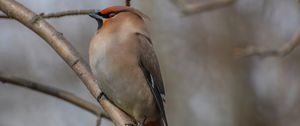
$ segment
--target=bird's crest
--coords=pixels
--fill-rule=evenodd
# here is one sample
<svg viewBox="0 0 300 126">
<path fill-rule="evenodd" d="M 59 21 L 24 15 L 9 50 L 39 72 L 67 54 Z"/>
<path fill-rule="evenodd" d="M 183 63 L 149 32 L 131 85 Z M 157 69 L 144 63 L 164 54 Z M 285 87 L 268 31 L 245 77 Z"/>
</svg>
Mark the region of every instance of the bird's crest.
<svg viewBox="0 0 300 126">
<path fill-rule="evenodd" d="M 104 17 L 109 18 L 110 16 L 109 15 L 113 13 L 116 14 L 120 13 L 121 12 L 131 12 L 137 15 L 143 19 L 150 19 L 150 18 L 138 10 L 135 9 L 131 7 L 123 6 L 113 6 L 109 7 L 100 11 L 99 12 L 102 17 Z"/>
</svg>

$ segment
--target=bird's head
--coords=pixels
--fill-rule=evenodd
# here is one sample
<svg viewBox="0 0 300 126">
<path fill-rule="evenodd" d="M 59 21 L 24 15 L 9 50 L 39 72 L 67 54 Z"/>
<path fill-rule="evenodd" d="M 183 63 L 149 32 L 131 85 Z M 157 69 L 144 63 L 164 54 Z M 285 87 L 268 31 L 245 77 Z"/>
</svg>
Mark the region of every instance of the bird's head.
<svg viewBox="0 0 300 126">
<path fill-rule="evenodd" d="M 142 19 L 145 18 L 149 18 L 146 15 L 139 11 L 133 8 L 125 6 L 112 6 L 110 7 L 109 7 L 105 9 L 98 11 L 99 12 L 89 14 L 89 16 L 95 19 L 98 23 L 98 29 L 100 29 L 102 27 L 103 23 L 103 19 L 108 20 L 114 17 L 119 16 L 117 15 L 123 12 L 129 12 L 138 16 Z"/>
</svg>

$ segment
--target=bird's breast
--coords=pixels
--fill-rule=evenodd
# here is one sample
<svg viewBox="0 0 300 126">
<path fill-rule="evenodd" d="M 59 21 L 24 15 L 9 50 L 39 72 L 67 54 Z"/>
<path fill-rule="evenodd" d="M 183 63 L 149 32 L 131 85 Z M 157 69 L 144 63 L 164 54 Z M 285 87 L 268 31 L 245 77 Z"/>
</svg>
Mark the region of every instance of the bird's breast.
<svg viewBox="0 0 300 126">
<path fill-rule="evenodd" d="M 119 40 L 114 37 L 108 38 L 104 36 L 97 36 L 91 41 L 89 53 L 90 63 L 91 68 L 95 76 L 100 83 L 100 87 L 102 90 L 108 97 L 111 100 L 118 106 L 131 115 L 137 118 L 142 120 L 147 112 L 156 110 L 153 97 L 146 80 L 142 70 L 140 69 L 138 55 L 139 57 L 138 48 L 138 42 L 130 39 L 122 39 L 121 43 Z"/>
<path fill-rule="evenodd" d="M 100 86 L 105 93 L 114 94 L 110 97 L 124 97 L 124 96 L 133 98 L 137 97 L 139 93 L 148 88 L 147 83 L 141 70 L 139 67 L 139 64 L 137 48 L 134 42 L 115 42 L 118 40 L 111 38 L 113 39 L 106 39 L 105 37 L 99 38 L 94 38 L 91 43 L 90 48 L 90 62 L 91 68 L 93 72 L 96 76 L 97 80 L 100 81 Z M 123 99 L 121 98 L 113 98 L 116 99 Z"/>
</svg>

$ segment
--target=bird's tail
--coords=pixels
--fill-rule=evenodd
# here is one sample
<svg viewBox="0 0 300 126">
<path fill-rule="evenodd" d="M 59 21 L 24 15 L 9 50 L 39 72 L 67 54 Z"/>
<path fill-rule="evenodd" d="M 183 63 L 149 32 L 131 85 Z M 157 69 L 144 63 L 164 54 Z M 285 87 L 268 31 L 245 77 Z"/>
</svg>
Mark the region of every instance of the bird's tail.
<svg viewBox="0 0 300 126">
<path fill-rule="evenodd" d="M 150 122 L 144 125 L 145 126 L 164 126 L 162 122 L 163 121 L 156 121 L 154 122 Z"/>
</svg>

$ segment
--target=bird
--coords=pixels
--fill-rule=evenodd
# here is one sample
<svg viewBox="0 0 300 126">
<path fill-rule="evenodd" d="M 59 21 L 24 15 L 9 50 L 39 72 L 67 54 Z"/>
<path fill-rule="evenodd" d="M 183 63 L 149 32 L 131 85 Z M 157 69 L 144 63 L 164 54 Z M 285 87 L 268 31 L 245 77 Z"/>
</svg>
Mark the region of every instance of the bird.
<svg viewBox="0 0 300 126">
<path fill-rule="evenodd" d="M 88 15 L 98 22 L 97 31 L 90 41 L 89 52 L 89 61 L 92 72 L 96 78 L 102 91 L 104 96 L 108 98 L 112 103 L 135 120 L 134 124 L 129 124 L 127 125 L 150 126 L 168 126 L 164 105 L 165 101 L 165 90 L 159 64 L 145 21 L 150 18 L 135 8 L 125 6 L 112 6 Z"/>
</svg>

